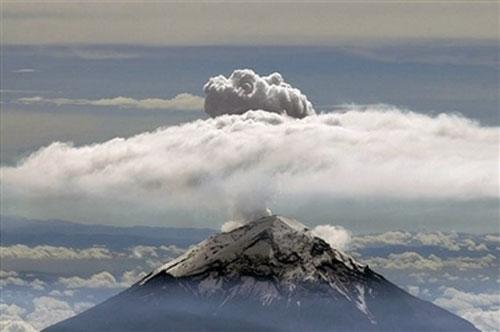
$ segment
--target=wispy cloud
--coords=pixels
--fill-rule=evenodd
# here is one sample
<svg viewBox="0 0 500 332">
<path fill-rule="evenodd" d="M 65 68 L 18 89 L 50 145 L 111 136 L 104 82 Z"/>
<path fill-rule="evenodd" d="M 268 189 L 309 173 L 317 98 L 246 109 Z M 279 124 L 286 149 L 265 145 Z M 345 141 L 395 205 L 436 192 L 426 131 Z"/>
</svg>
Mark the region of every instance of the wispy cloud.
<svg viewBox="0 0 500 332">
<path fill-rule="evenodd" d="M 68 105 L 79 106 L 110 107 L 129 108 L 133 108 L 151 110 L 155 109 L 162 110 L 203 110 L 204 98 L 186 93 L 181 93 L 171 99 L 152 98 L 140 99 L 136 99 L 128 97 L 119 96 L 119 97 L 96 99 L 81 99 L 59 98 L 46 98 L 39 96 L 18 98 L 17 102 L 30 105 L 35 104 L 50 104 L 58 106 Z"/>
<path fill-rule="evenodd" d="M 430 43 L 419 43 L 400 45 L 402 44 L 387 45 L 379 46 L 371 45 L 352 47 L 342 47 L 341 49 L 349 54 L 373 60 L 390 63 L 411 63 L 441 65 L 458 65 L 481 66 L 491 66 L 496 67 L 500 65 L 500 60 L 498 57 L 497 42 L 489 42 L 464 44 L 456 43 L 440 44 Z"/>
<path fill-rule="evenodd" d="M 134 59 L 139 58 L 144 55 L 140 54 L 142 53 L 120 50 L 116 50 L 104 48 L 99 48 L 87 46 L 88 47 L 71 47 L 60 49 L 52 53 L 53 56 L 60 57 L 75 57 L 86 60 L 117 60 Z"/>
<path fill-rule="evenodd" d="M 0 89 L 0 93 L 5 94 L 49 94 L 60 93 L 60 91 L 56 91 L 38 90 L 31 90 L 11 89 Z"/>
<path fill-rule="evenodd" d="M 21 74 L 28 73 L 33 73 L 39 71 L 31 68 L 23 68 L 21 69 L 14 70 L 11 72 L 15 73 L 19 73 Z"/>
</svg>

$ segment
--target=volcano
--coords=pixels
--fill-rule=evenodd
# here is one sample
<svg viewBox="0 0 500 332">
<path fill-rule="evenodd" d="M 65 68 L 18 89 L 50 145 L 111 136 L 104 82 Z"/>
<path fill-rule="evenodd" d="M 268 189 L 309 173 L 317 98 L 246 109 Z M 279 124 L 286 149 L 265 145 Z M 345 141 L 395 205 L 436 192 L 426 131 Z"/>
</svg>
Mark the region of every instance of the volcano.
<svg viewBox="0 0 500 332">
<path fill-rule="evenodd" d="M 478 331 L 475 327 L 465 320 L 431 303 L 419 299 L 402 290 L 368 267 L 311 234 L 308 228 L 295 220 L 279 216 L 268 216 L 248 223 L 230 232 L 215 235 L 198 244 L 176 259 L 158 268 L 125 291 L 82 313 L 45 329 L 49 332 L 66 331 L 455 331 Z"/>
</svg>

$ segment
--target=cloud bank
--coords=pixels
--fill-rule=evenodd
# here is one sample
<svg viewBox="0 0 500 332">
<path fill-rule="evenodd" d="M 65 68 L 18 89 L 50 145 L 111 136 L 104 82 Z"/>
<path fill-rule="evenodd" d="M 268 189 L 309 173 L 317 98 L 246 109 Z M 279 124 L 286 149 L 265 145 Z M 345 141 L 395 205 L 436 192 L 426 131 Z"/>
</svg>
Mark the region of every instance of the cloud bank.
<svg viewBox="0 0 500 332">
<path fill-rule="evenodd" d="M 100 247 L 95 247 L 83 249 L 76 249 L 59 246 L 60 247 L 46 245 L 42 245 L 33 247 L 29 247 L 25 245 L 17 244 L 19 245 L 7 246 L 0 246 L 1 252 L 0 257 L 3 259 L 20 259 L 35 260 L 46 259 L 44 260 L 53 259 L 61 260 L 76 259 L 112 259 L 112 254 L 109 249 Z"/>
<path fill-rule="evenodd" d="M 425 257 L 415 252 L 404 252 L 397 254 L 389 254 L 386 258 L 382 257 L 373 257 L 363 259 L 363 262 L 370 265 L 379 268 L 397 270 L 426 270 L 435 271 L 447 268 L 456 269 L 463 271 L 473 269 L 483 269 L 496 266 L 496 257 L 490 253 L 480 257 L 452 257 L 444 259 L 432 254 L 427 257 Z"/>
<path fill-rule="evenodd" d="M 302 118 L 315 113 L 311 103 L 303 93 L 299 90 L 286 83 L 280 74 L 275 72 L 268 76 L 260 76 L 250 69 L 235 70 L 228 78 L 222 75 L 210 78 L 203 88 L 206 94 L 205 105 L 205 110 L 210 116 L 215 117 L 224 114 L 242 114 L 250 110 L 262 110 L 282 114 L 297 118 Z"/>
<path fill-rule="evenodd" d="M 104 271 L 93 275 L 88 278 L 83 278 L 78 276 L 68 277 L 63 277 L 59 278 L 58 282 L 63 286 L 68 289 L 85 288 L 122 288 L 128 285 L 123 285 L 119 282 L 116 279 L 111 273 Z"/>
<path fill-rule="evenodd" d="M 133 108 L 149 110 L 202 110 L 204 101 L 202 97 L 197 96 L 186 93 L 181 93 L 171 99 L 150 98 L 142 99 L 135 99 L 121 96 L 112 98 L 94 99 L 80 99 L 58 98 L 46 98 L 39 96 L 19 98 L 17 102 L 24 104 L 47 104 L 59 106 L 67 105 L 78 106 L 110 107 L 129 108 Z"/>
<path fill-rule="evenodd" d="M 497 291 L 490 293 L 475 293 L 465 292 L 452 288 L 444 288 L 443 295 L 434 301 L 435 304 L 456 313 L 466 319 L 470 321 L 478 328 L 482 331 L 487 332 L 498 331 L 500 324 L 500 293 Z"/>
<path fill-rule="evenodd" d="M 498 183 L 499 129 L 481 126 L 475 122 L 459 116 L 443 114 L 433 117 L 385 106 L 351 107 L 337 112 L 296 119 L 288 116 L 262 111 L 250 111 L 240 115 L 223 115 L 218 117 L 160 129 L 128 138 L 116 138 L 103 143 L 77 147 L 69 143 L 56 142 L 35 152 L 14 167 L 1 167 L 3 213 L 24 215 L 28 212 L 49 218 L 71 218 L 84 221 L 142 217 L 149 213 L 160 217 L 171 211 L 223 215 L 232 220 L 237 220 L 242 208 L 262 211 L 279 204 L 292 206 L 305 203 L 313 197 L 344 198 L 372 197 L 405 200 L 449 199 L 454 200 L 499 199 Z"/>
<path fill-rule="evenodd" d="M 350 246 L 353 249 L 360 249 L 370 247 L 378 247 L 390 245 L 417 246 L 435 246 L 455 252 L 462 250 L 475 251 L 488 251 L 488 246 L 484 243 L 477 243 L 472 239 L 463 234 L 454 233 L 432 232 L 424 232 L 412 233 L 404 231 L 391 231 L 383 233 L 356 236 L 353 240 Z M 485 235 L 481 240 L 488 242 L 493 248 L 495 240 L 495 236 L 489 235 Z"/>
<path fill-rule="evenodd" d="M 72 306 L 66 302 L 52 297 L 44 296 L 34 298 L 32 304 L 34 308 L 32 312 L 26 315 L 26 310 L 14 304 L 8 305 L 4 304 L 0 304 L 0 327 L 2 331 L 9 332 L 32 332 L 39 331 L 57 322 L 70 317 L 88 308 L 85 304 L 76 304 Z"/>
</svg>

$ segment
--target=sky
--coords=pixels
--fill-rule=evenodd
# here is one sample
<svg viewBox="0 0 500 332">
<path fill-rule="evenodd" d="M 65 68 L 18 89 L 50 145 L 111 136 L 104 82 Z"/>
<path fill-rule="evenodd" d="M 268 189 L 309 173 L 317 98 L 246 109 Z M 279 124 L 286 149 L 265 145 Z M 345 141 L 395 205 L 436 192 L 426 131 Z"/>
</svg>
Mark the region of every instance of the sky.
<svg viewBox="0 0 500 332">
<path fill-rule="evenodd" d="M 275 1 L 271 3 L 256 1 L 205 1 L 181 2 L 129 1 L 125 7 L 121 1 L 108 1 L 104 3 L 76 1 L 60 2 L 42 0 L 37 2 L 17 1 L 4 1 L 4 41 L 11 44 L 135 44 L 189 46 L 196 45 L 254 45 L 258 44 L 275 45 L 322 45 L 387 42 L 392 40 L 443 39 L 495 40 L 498 32 L 497 2 L 491 1 L 464 2 L 450 1 L 427 2 L 365 1 L 335 1 L 329 2 L 307 1 Z"/>
<path fill-rule="evenodd" d="M 2 92 L 1 117 L 2 213 L 40 219 L 63 219 L 89 223 L 216 227 L 230 219 L 241 205 L 254 206 L 254 196 L 265 194 L 264 204 L 276 213 L 294 216 L 310 224 L 336 223 L 360 233 L 394 229 L 462 231 L 480 233 L 498 231 L 498 152 L 499 100 L 498 3 L 485 1 L 473 3 L 458 2 L 275 2 L 135 3 L 31 2 L 3 1 L 2 6 Z M 252 139 L 251 131 L 243 137 L 225 125 L 234 141 L 214 142 L 212 154 L 244 144 L 248 155 L 222 155 L 217 163 L 203 160 L 202 131 L 216 126 L 203 111 L 203 86 L 209 78 L 220 74 L 228 76 L 237 68 L 249 68 L 264 76 L 278 71 L 289 84 L 300 89 L 323 118 L 313 126 L 342 120 L 342 114 L 351 111 L 353 120 L 340 129 L 365 131 L 366 138 L 333 131 L 318 138 L 324 149 L 311 150 L 315 138 L 305 131 L 292 142 L 306 151 L 315 151 L 310 162 L 299 162 L 300 149 L 289 154 L 287 145 L 278 146 Z M 116 171 L 105 185 L 76 169 L 63 169 L 58 160 L 93 148 L 91 155 L 111 145 L 129 151 L 138 140 L 152 149 L 144 160 L 135 154 L 133 159 L 146 173 L 137 172 L 138 182 L 130 181 L 131 174 L 120 160 L 110 160 L 96 155 L 75 157 L 84 164 L 98 160 Z M 167 176 L 203 179 L 204 185 L 187 193 Z M 280 152 L 283 159 L 259 162 L 258 167 L 245 166 L 250 158 Z M 373 130 L 359 112 L 378 114 L 373 121 L 384 119 L 386 128 Z M 285 140 L 286 123 L 269 129 L 275 140 Z M 174 141 L 197 146 L 195 151 L 170 146 Z M 362 149 L 342 148 L 348 140 L 357 140 Z M 285 163 L 300 168 L 273 175 Z M 325 161 L 325 172 L 316 172 L 310 165 Z M 351 167 L 349 177 L 342 177 L 338 166 Z M 42 175 L 53 182 L 42 187 L 38 180 Z M 87 181 L 98 183 L 89 189 L 82 184 Z M 401 126 L 400 133 L 389 125 L 394 122 Z M 407 126 L 408 121 L 417 121 L 421 127 Z M 163 184 L 163 190 L 154 189 L 153 182 Z M 125 142 L 105 143 L 118 137 Z M 394 159 L 389 151 L 401 151 Z M 309 188 L 305 183 L 316 175 Z M 265 123 L 267 119 L 246 119 Z M 114 195 L 118 187 L 124 195 Z M 298 145 L 310 141 L 310 147 Z"/>
<path fill-rule="evenodd" d="M 468 320 L 485 332 L 498 329 L 500 298 L 498 293 L 500 116 L 499 2 L 495 1 L 182 1 L 4 1 L 0 2 L 1 73 L 0 78 L 0 170 L 2 230 L 0 284 L 0 330 L 33 332 L 80 312 L 125 289 L 154 268 L 170 260 L 207 235 L 269 211 L 298 219 L 318 234 L 417 297 L 432 302 Z M 248 105 L 273 110 L 277 102 L 302 103 L 297 115 L 316 113 L 300 119 L 263 111 L 212 118 L 204 110 L 205 97 L 211 97 L 210 113 Z M 233 96 L 237 86 L 259 91 L 250 101 Z M 237 69 L 249 68 L 255 72 L 235 81 L 225 80 Z"/>
</svg>

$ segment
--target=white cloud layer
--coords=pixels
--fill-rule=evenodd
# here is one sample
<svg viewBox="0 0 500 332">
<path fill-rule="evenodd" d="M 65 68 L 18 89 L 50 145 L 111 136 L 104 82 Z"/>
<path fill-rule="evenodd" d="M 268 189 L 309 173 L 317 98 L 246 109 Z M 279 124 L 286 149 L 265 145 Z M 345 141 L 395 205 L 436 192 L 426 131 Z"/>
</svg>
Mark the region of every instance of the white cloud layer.
<svg viewBox="0 0 500 332">
<path fill-rule="evenodd" d="M 81 249 L 76 249 L 65 247 L 59 247 L 47 245 L 43 245 L 32 247 L 18 244 L 18 245 L 0 247 L 0 258 L 5 259 L 48 260 L 46 259 L 60 260 L 89 259 L 112 259 L 112 253 L 106 248 L 100 247 L 96 247 Z"/>
<path fill-rule="evenodd" d="M 222 75 L 210 78 L 204 86 L 204 92 L 206 93 L 205 106 L 205 110 L 210 116 L 215 117 L 224 114 L 242 114 L 250 110 L 262 110 L 282 114 L 286 114 L 292 117 L 301 118 L 315 113 L 311 103 L 303 93 L 299 90 L 286 83 L 280 74 L 275 72 L 268 76 L 260 76 L 250 69 L 235 70 L 228 78 Z"/>
<path fill-rule="evenodd" d="M 498 183 L 499 129 L 482 126 L 464 117 L 443 114 L 433 117 L 385 106 L 351 107 L 342 112 L 323 114 L 297 119 L 269 112 L 251 111 L 241 115 L 226 115 L 161 129 L 129 138 L 116 138 L 103 143 L 77 147 L 69 143 L 56 142 L 34 153 L 15 166 L 1 168 L 3 213 L 24 215 L 28 211 L 44 217 L 77 218 L 76 213 L 91 218 L 129 217 L 131 209 L 144 215 L 151 211 L 157 216 L 172 210 L 214 212 L 225 214 L 229 220 L 243 208 L 262 211 L 278 203 L 294 206 L 316 196 L 335 198 L 372 197 L 414 200 L 423 199 L 497 199 L 499 195 Z"/>
<path fill-rule="evenodd" d="M 137 99 L 119 96 L 120 97 L 97 99 L 80 99 L 58 98 L 47 98 L 39 96 L 18 98 L 17 102 L 24 104 L 49 104 L 59 106 L 67 105 L 80 106 L 111 107 L 115 107 L 131 109 L 160 110 L 202 110 L 204 101 L 202 97 L 197 96 L 186 93 L 182 93 L 171 99 L 150 98 L 142 99 Z"/>
<path fill-rule="evenodd" d="M 390 254 L 386 257 L 374 257 L 363 259 L 363 262 L 378 268 L 397 270 L 423 270 L 436 271 L 444 269 L 457 269 L 463 271 L 473 269 L 482 269 L 495 266 L 497 261 L 495 255 L 489 254 L 479 257 L 458 257 L 442 258 L 435 255 L 431 254 L 426 257 L 414 252 L 409 251 L 397 254 Z"/>
<path fill-rule="evenodd" d="M 358 235 L 352 239 L 351 248 L 354 249 L 358 249 L 375 246 L 398 245 L 410 246 L 414 245 L 423 246 L 436 246 L 444 248 L 451 251 L 459 251 L 463 249 L 470 251 L 488 251 L 489 249 L 485 243 L 476 243 L 473 239 L 469 238 L 464 234 L 458 235 L 460 234 L 454 232 L 450 233 L 436 232 L 423 232 L 413 233 L 402 231 L 390 231 L 385 233 L 362 235 Z M 493 242 L 495 236 L 489 235 L 484 235 L 479 241 Z"/>
</svg>

